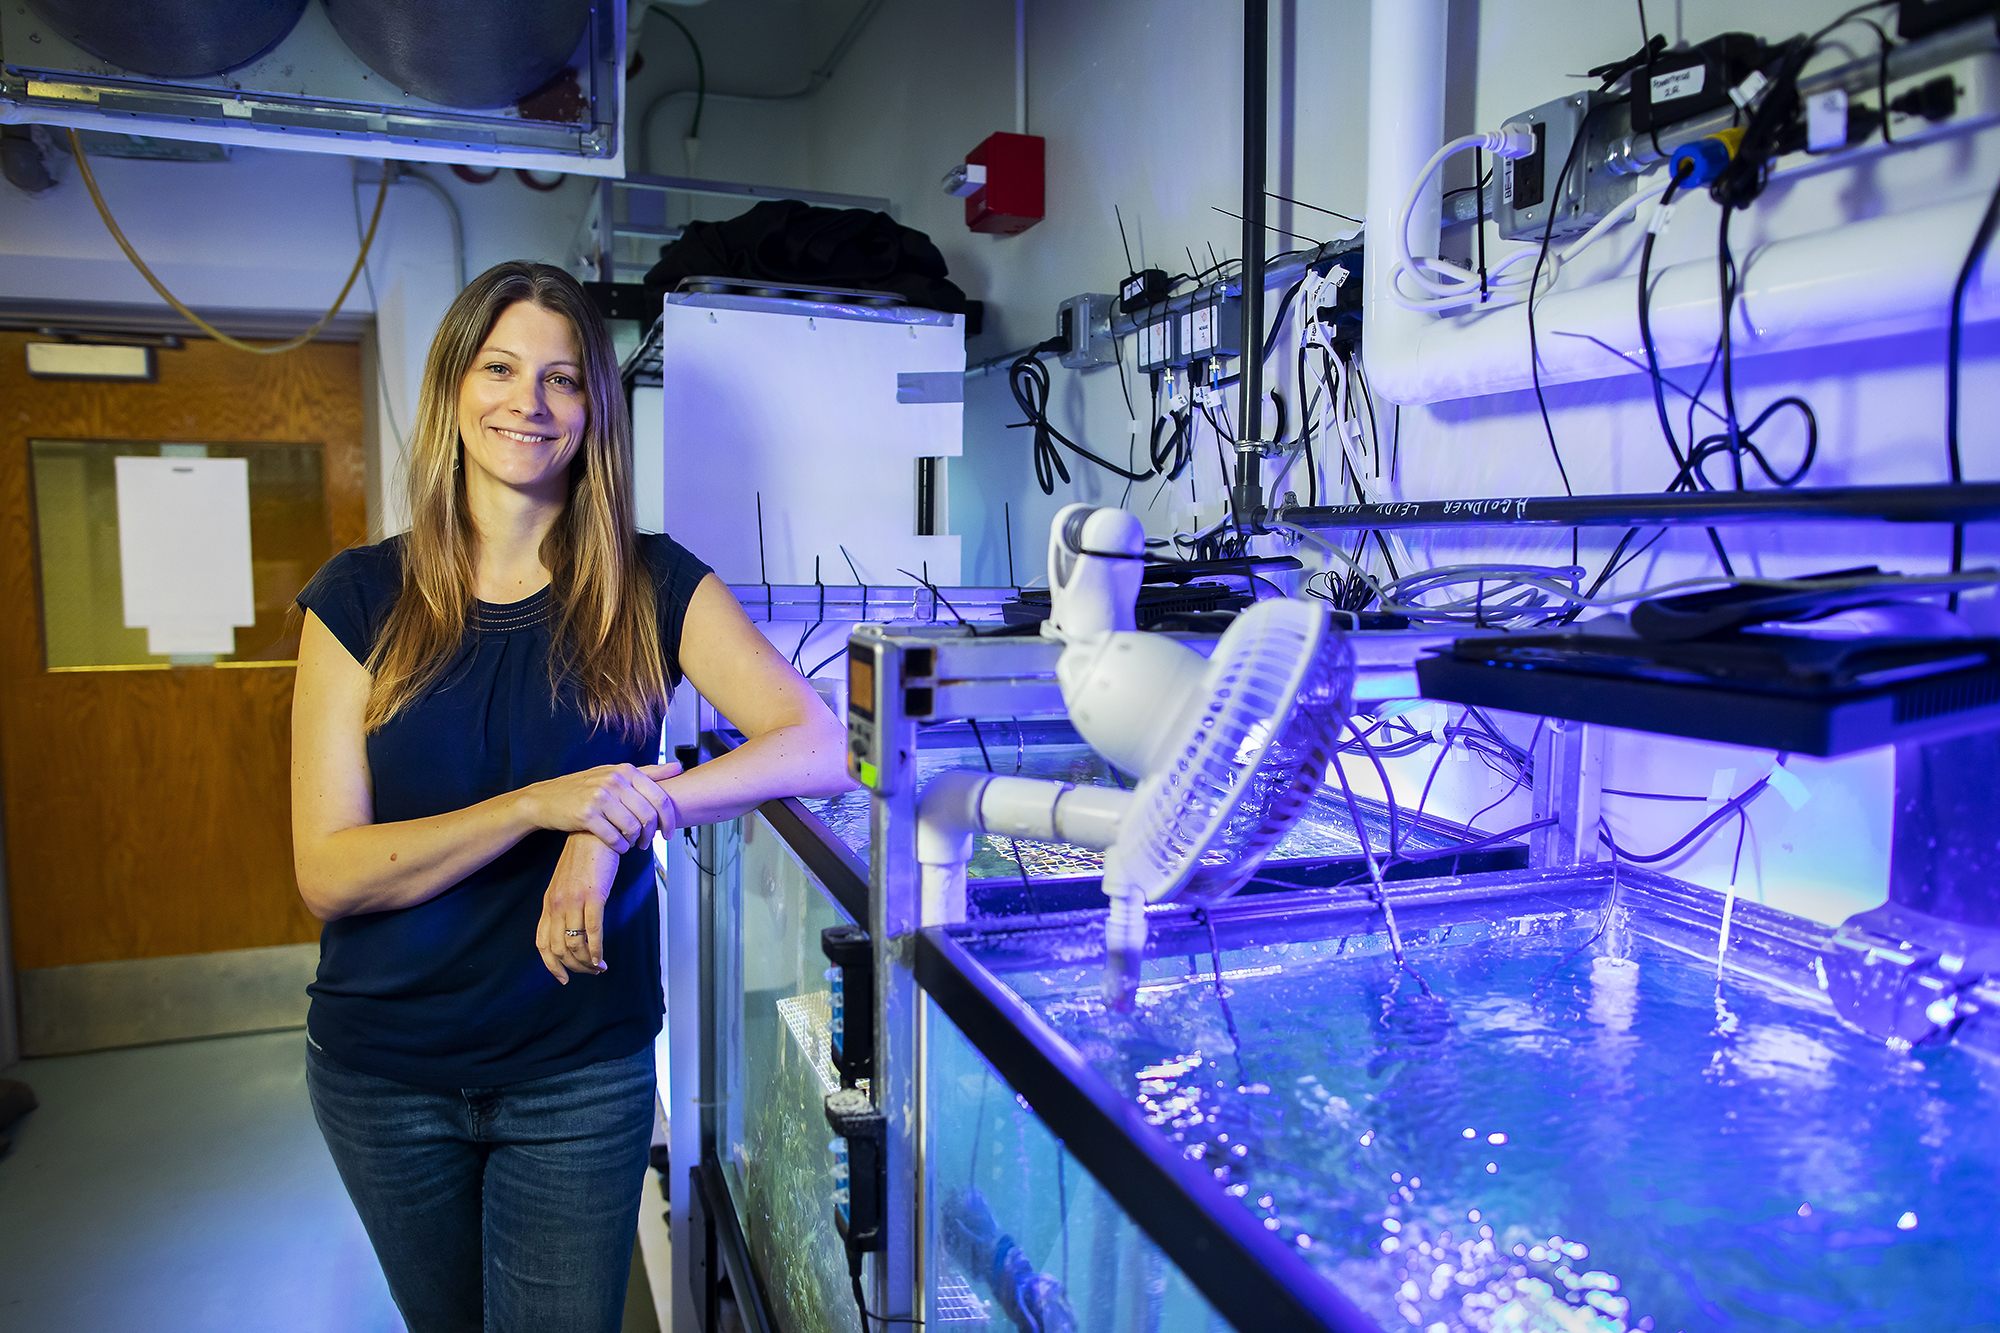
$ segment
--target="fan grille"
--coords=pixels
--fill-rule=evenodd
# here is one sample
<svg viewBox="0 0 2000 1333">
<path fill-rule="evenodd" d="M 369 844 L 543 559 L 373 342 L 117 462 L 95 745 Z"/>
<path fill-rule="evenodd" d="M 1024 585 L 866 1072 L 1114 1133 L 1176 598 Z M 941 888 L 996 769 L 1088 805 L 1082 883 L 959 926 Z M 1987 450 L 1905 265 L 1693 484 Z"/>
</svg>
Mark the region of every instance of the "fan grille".
<svg viewBox="0 0 2000 1333">
<path fill-rule="evenodd" d="M 1329 628 L 1324 611 L 1303 602 L 1273 599 L 1244 612 L 1219 645 L 1204 682 L 1200 712 L 1179 724 L 1187 728 L 1169 764 L 1141 785 L 1118 845 L 1107 859 L 1107 874 L 1137 885 L 1155 903 L 1180 894 L 1211 902 L 1238 890 L 1304 811 L 1330 763 L 1339 728 L 1349 709 L 1354 660 L 1346 639 Z"/>
</svg>

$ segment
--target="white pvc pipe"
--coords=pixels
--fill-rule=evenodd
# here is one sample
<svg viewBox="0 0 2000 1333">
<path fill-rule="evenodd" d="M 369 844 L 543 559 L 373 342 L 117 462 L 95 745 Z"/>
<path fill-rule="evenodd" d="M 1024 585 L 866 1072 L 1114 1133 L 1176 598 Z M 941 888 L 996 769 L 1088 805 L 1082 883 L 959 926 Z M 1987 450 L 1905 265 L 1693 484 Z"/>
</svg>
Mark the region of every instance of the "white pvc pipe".
<svg viewBox="0 0 2000 1333">
<path fill-rule="evenodd" d="M 1378 242 L 1392 232 L 1410 186 L 1443 141 L 1444 97 L 1448 0 L 1371 0 L 1366 229 L 1370 244 L 1365 247 L 1363 356 L 1370 389 L 1393 402 L 1429 401 L 1413 395 L 1422 379 L 1417 347 L 1424 327 L 1437 317 L 1400 308 L 1390 297 L 1397 246 Z M 1434 178 L 1422 191 L 1409 219 L 1412 253 L 1418 257 L 1436 257 L 1441 189 Z"/>
<path fill-rule="evenodd" d="M 1945 327 L 1952 289 L 1985 202 L 1977 197 L 1839 226 L 1738 251 L 1741 299 L 1736 312 L 1739 355 L 1803 349 Z M 1447 317 L 1405 310 L 1389 297 L 1394 245 L 1368 247 L 1365 362 L 1371 388 L 1393 403 L 1422 404 L 1513 391 L 1532 385 L 1525 306 Z M 1368 211 L 1372 234 L 1393 226 L 1411 184 L 1442 140 L 1445 0 L 1372 0 Z M 1623 276 L 1553 293 L 1535 305 L 1543 385 L 1640 373 L 1591 338 L 1643 361 L 1636 316 L 1636 278 Z M 1717 343 L 1719 312 L 1715 260 L 1709 256 L 1656 271 L 1651 316 L 1662 366 L 1705 364 Z M 1411 218 L 1412 249 L 1433 256 L 1438 228 L 1438 186 L 1432 181 Z M 2000 265 L 1988 264 L 1968 294 L 1969 316 L 2000 314 Z"/>
<path fill-rule="evenodd" d="M 1063 782 L 953 770 L 938 774 L 927 786 L 919 802 L 917 853 L 922 870 L 922 921 L 927 925 L 960 922 L 966 918 L 966 868 L 972 854 L 974 834 L 984 833 L 1103 849 L 1115 843 L 1120 821 L 1132 798 L 1129 792 L 1115 788 L 1079 787 Z"/>
</svg>

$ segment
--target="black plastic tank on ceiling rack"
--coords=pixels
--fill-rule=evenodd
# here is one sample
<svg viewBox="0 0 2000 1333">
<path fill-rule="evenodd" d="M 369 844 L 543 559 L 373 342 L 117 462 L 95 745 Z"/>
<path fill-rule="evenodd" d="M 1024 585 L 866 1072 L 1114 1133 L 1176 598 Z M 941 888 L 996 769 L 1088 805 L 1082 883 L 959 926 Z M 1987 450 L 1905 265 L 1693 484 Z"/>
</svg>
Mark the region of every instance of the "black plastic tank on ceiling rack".
<svg viewBox="0 0 2000 1333">
<path fill-rule="evenodd" d="M 33 8 L 68 40 L 95 57 L 129 70 L 164 78 L 201 78 L 244 64 L 270 49 L 293 29 L 308 0 L 29 0 Z"/>
<path fill-rule="evenodd" d="M 590 0 L 429 0 L 419 5 L 400 0 L 325 0 L 328 15 L 343 41 L 369 67 L 404 90 L 442 105 L 467 108 L 499 107 L 516 102 L 558 76 L 576 52 L 591 14 Z"/>
</svg>

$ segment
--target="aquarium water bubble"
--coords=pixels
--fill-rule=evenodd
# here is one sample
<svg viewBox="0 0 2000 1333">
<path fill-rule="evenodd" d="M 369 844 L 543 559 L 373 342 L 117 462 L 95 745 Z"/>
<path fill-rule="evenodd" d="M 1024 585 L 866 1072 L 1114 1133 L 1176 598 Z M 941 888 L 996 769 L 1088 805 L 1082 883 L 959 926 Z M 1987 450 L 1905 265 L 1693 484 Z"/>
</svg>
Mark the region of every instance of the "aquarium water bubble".
<svg viewBox="0 0 2000 1333">
<path fill-rule="evenodd" d="M 1382 1221 L 1382 1225 L 1384 1229 L 1392 1233 L 1400 1232 L 1402 1225 L 1398 1219 L 1391 1217 L 1385 1217 Z"/>
<path fill-rule="evenodd" d="M 1469 1140 L 1477 1138 L 1476 1130 L 1468 1127 L 1462 1131 L 1462 1137 Z"/>
<path fill-rule="evenodd" d="M 1906 1211 L 1898 1219 L 1896 1225 L 1899 1230 L 1914 1230 L 1918 1225 L 1918 1217 L 1914 1211 Z"/>
<path fill-rule="evenodd" d="M 1394 1254 L 1400 1246 L 1399 1238 L 1390 1235 L 1382 1240 L 1380 1246 L 1381 1250 L 1385 1255 Z"/>
<path fill-rule="evenodd" d="M 1508 1136 L 1503 1132 L 1494 1132 L 1487 1135 L 1487 1142 L 1492 1145 L 1505 1145 L 1508 1141 Z"/>
<path fill-rule="evenodd" d="M 1489 1174 L 1497 1174 L 1497 1163 L 1493 1162 L 1488 1162 L 1485 1167 L 1485 1171 Z"/>
</svg>

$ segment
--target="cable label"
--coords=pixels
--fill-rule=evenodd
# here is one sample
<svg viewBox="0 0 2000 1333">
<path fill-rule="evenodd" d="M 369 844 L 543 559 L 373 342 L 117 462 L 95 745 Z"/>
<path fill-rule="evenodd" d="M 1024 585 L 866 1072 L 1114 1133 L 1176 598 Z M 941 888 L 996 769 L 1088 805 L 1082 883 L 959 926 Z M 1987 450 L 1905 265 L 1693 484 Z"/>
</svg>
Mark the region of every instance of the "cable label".
<svg viewBox="0 0 2000 1333">
<path fill-rule="evenodd" d="M 1668 226 L 1677 203 L 1668 203 L 1655 207 L 1647 228 L 1648 232 L 1656 236 L 1664 232 Z"/>
<path fill-rule="evenodd" d="M 1820 153 L 1844 147 L 1848 140 L 1848 95 L 1844 89 L 1836 88 L 1810 98 L 1807 103 L 1808 125 L 1807 148 L 1809 152 Z"/>
<path fill-rule="evenodd" d="M 1689 97 L 1700 93 L 1705 85 L 1707 67 L 1705 63 L 1698 63 L 1687 68 L 1654 75 L 1650 81 L 1650 103 L 1656 106 L 1665 102 Z"/>
<path fill-rule="evenodd" d="M 1753 69 L 1740 84 L 1730 90 L 1730 96 L 1737 106 L 1747 110 L 1769 84 L 1768 78 L 1760 71 Z"/>
</svg>

